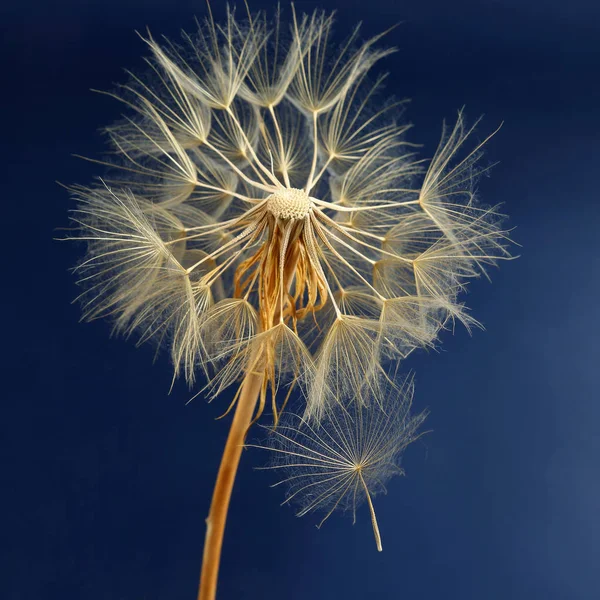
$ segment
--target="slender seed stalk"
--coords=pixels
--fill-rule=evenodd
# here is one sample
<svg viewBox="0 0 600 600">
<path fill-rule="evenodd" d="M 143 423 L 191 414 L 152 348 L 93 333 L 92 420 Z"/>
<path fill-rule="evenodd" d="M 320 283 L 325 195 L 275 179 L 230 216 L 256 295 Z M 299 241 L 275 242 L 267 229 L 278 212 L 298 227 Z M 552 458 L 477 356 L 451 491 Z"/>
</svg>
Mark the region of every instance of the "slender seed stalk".
<svg viewBox="0 0 600 600">
<path fill-rule="evenodd" d="M 316 171 L 317 167 L 318 155 L 318 113 L 315 111 L 313 111 L 313 137 L 314 141 L 313 148 L 313 154 L 311 168 L 307 180 L 306 186 L 305 188 L 306 194 L 310 194 L 311 189 L 314 187 L 314 178 Z"/>
<path fill-rule="evenodd" d="M 366 495 L 371 516 L 371 520 L 376 543 L 377 549 L 380 553 L 382 550 L 382 544 L 380 532 L 372 500 L 367 486 L 362 473 L 359 473 L 360 479 L 365 491 Z"/>
<path fill-rule="evenodd" d="M 216 596 L 217 583 L 223 539 L 229 504 L 246 434 L 251 422 L 260 392 L 263 379 L 262 374 L 254 372 L 249 369 L 241 385 L 241 391 L 223 454 L 213 493 L 209 514 L 206 520 L 207 525 L 200 582 L 197 600 L 214 600 Z"/>
</svg>

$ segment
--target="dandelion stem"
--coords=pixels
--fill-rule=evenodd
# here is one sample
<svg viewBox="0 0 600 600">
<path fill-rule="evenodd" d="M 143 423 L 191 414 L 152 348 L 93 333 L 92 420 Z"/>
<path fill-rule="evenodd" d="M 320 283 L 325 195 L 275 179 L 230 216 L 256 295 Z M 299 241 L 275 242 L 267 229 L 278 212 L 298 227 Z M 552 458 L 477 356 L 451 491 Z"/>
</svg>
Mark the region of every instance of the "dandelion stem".
<svg viewBox="0 0 600 600">
<path fill-rule="evenodd" d="M 241 386 L 241 391 L 222 458 L 213 493 L 209 514 L 206 520 L 206 533 L 201 574 L 198 596 L 198 600 L 214 600 L 216 596 L 217 581 L 224 533 L 230 499 L 240 459 L 246 433 L 251 423 L 253 415 L 260 392 L 263 379 L 262 375 L 249 369 Z"/>
</svg>

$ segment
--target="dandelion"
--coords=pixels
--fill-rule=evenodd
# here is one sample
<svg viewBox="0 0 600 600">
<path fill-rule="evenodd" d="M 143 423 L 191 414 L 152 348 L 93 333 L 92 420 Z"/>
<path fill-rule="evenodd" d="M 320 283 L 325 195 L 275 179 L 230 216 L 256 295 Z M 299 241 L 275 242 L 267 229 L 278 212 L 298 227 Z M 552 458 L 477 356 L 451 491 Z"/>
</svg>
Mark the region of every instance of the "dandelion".
<svg viewBox="0 0 600 600">
<path fill-rule="evenodd" d="M 368 406 L 360 402 L 349 402 L 346 406 L 338 403 L 328 405 L 321 421 L 316 423 L 287 411 L 277 428 L 270 433 L 268 446 L 255 446 L 272 452 L 272 464 L 265 468 L 284 473 L 284 478 L 273 486 L 286 485 L 288 489 L 285 504 L 300 505 L 299 516 L 318 511 L 325 513 L 318 526 L 322 525 L 336 509 L 351 511 L 355 523 L 357 507 L 366 501 L 369 508 L 377 549 L 382 552 L 381 535 L 372 499 L 377 493 L 386 492 L 385 484 L 392 476 L 405 474 L 400 467 L 400 458 L 404 449 L 418 437 L 416 431 L 427 415 L 410 416 L 410 409 L 414 388 L 413 379 L 408 377 L 402 384 L 393 386 L 377 401 Z"/>
<path fill-rule="evenodd" d="M 370 398 L 381 398 L 384 364 L 407 357 L 414 349 L 435 345 L 439 331 L 456 319 L 469 327 L 475 323 L 457 297 L 468 279 L 479 276 L 487 266 L 508 257 L 507 238 L 495 208 L 479 206 L 473 188 L 483 142 L 471 144 L 473 133 L 461 111 L 453 128 L 444 128 L 440 144 L 429 165 L 415 157 L 415 146 L 406 139 L 407 126 L 398 121 L 402 103 L 379 101 L 385 77 L 370 79 L 370 69 L 394 49 L 377 49 L 381 35 L 360 43 L 358 27 L 339 48 L 333 41 L 333 16 L 317 10 L 311 16 L 294 13 L 288 28 L 277 13 L 271 21 L 263 12 L 240 19 L 228 8 L 225 24 L 216 25 L 211 15 L 178 45 L 148 36 L 144 40 L 149 51 L 147 75 L 130 74 L 130 81 L 112 94 L 128 109 L 122 120 L 105 130 L 112 148 L 105 179 L 91 186 L 71 188 L 78 203 L 72 214 L 88 252 L 76 269 L 82 289 L 80 297 L 85 319 L 111 317 L 116 331 L 169 349 L 176 377 L 182 375 L 191 387 L 200 372 L 207 397 L 215 398 L 231 385 L 239 386 L 229 409 L 236 408 L 209 514 L 199 599 L 214 599 L 223 533 L 230 496 L 246 432 L 269 404 L 276 425 L 296 385 L 305 399 L 303 420 L 316 426 L 339 404 L 367 404 Z"/>
</svg>

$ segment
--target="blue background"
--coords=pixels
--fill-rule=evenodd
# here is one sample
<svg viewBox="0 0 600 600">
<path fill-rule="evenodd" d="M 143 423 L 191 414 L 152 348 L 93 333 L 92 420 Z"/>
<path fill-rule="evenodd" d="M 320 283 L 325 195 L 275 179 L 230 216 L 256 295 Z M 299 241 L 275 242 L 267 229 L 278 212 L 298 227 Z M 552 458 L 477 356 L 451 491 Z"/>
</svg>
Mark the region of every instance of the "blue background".
<svg viewBox="0 0 600 600">
<path fill-rule="evenodd" d="M 366 506 L 354 528 L 347 516 L 335 515 L 318 531 L 313 517 L 298 518 L 285 506 L 269 472 L 252 470 L 265 461 L 258 451 L 246 451 L 235 488 L 223 555 L 219 599 L 528 600 L 591 600 L 600 598 L 600 407 L 597 390 L 598 371 L 600 107 L 600 3 L 582 0 L 330 1 L 296 3 L 300 9 L 337 8 L 339 38 L 362 18 L 366 37 L 402 20 L 387 40 L 400 50 L 377 67 L 390 71 L 389 93 L 413 99 L 406 116 L 415 124 L 411 140 L 424 143 L 423 156 L 432 156 L 443 119 L 465 104 L 471 118 L 485 114 L 482 134 L 505 122 L 487 149 L 488 160 L 501 162 L 479 188 L 487 203 L 504 202 L 522 258 L 491 272 L 493 283 L 474 282 L 467 300 L 487 332 L 444 334 L 441 352 L 416 354 L 404 366 L 417 374 L 416 408 L 430 408 L 429 434 L 408 450 L 404 463 L 408 476 L 390 483 L 389 495 L 376 499 L 385 552 L 376 553 Z M 168 396 L 171 369 L 164 355 L 153 365 L 153 349 L 110 337 L 108 323 L 80 324 L 70 267 L 79 255 L 76 246 L 52 240 L 66 224 L 70 200 L 55 181 L 86 183 L 100 170 L 71 156 L 71 152 L 98 158 L 105 147 L 97 129 L 119 117 L 121 106 L 88 89 L 109 89 L 126 78 L 121 68 L 140 68 L 146 49 L 134 29 L 176 37 L 180 28 L 193 29 L 192 16 L 206 14 L 202 1 L 72 0 L 59 2 L 8 2 L 0 9 L 2 78 L 0 145 L 3 289 L 0 299 L 2 313 L 1 495 L 0 598 L 8 600 L 170 600 L 195 598 L 207 510 L 227 427 L 218 417 L 228 400 L 208 405 L 200 399 L 185 407 L 189 394 L 182 383 Z M 224 8 L 214 1 L 216 17 L 223 18 Z M 254 1 L 252 8 L 270 7 L 272 3 Z"/>
</svg>

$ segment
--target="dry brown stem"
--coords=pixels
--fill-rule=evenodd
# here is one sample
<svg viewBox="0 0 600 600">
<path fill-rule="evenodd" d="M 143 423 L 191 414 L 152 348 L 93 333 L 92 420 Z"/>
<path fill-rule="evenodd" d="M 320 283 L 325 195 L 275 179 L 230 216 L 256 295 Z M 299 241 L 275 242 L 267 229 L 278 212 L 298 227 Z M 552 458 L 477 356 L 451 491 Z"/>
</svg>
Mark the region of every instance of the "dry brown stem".
<svg viewBox="0 0 600 600">
<path fill-rule="evenodd" d="M 207 525 L 199 590 L 198 595 L 198 600 L 214 600 L 216 596 L 217 583 L 223 537 L 231 495 L 247 431 L 251 423 L 252 418 L 261 389 L 263 379 L 263 375 L 249 370 L 246 375 L 242 385 L 230 431 L 225 447 L 214 490 L 209 514 L 206 520 Z"/>
</svg>

